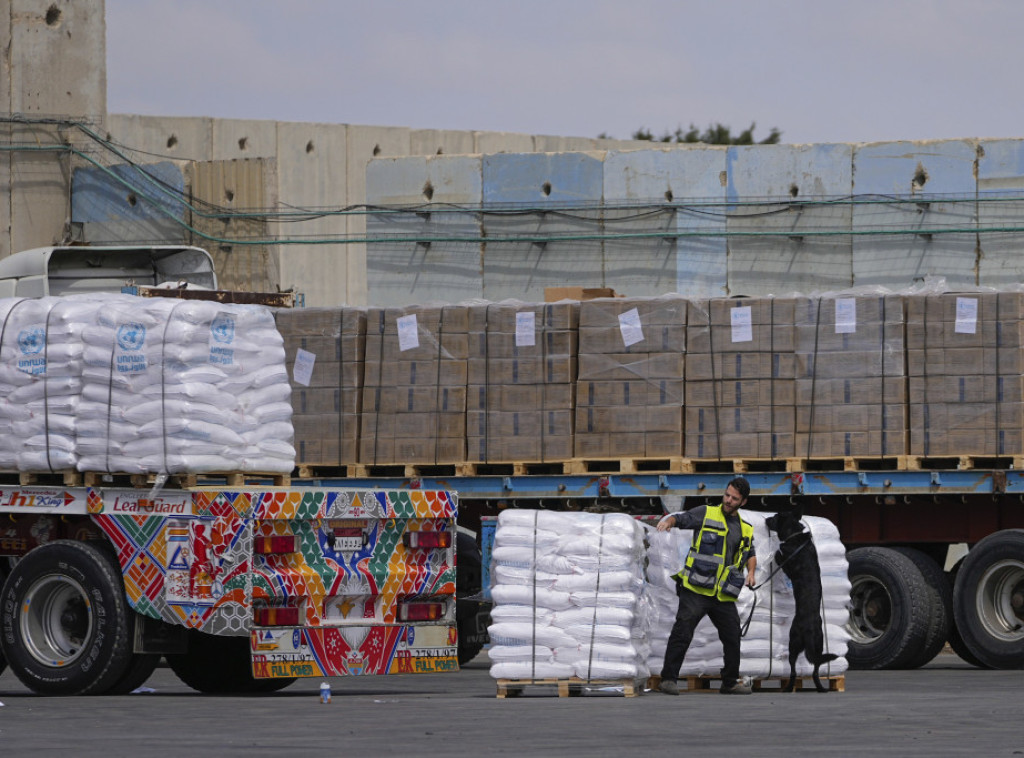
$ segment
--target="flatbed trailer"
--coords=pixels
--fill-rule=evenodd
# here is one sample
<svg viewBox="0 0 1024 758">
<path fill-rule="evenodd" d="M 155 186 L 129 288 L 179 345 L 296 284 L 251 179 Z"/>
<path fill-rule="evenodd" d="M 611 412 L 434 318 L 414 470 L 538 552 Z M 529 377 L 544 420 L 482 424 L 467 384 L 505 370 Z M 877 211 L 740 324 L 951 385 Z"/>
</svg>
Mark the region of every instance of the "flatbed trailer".
<svg viewBox="0 0 1024 758">
<path fill-rule="evenodd" d="M 28 687 L 44 695 L 128 693 L 145 681 L 163 655 L 185 683 L 202 692 L 269 692 L 300 678 L 457 671 L 455 527 L 459 499 L 450 491 L 376 489 L 354 486 L 211 484 L 190 487 L 64 486 L 60 479 L 36 485 L 0 484 L 0 514 L 4 514 L 0 553 L 7 556 L 0 608 L 3 653 L 9 666 Z"/>
<path fill-rule="evenodd" d="M 788 470 L 795 462 L 773 462 L 758 471 L 759 462 L 737 461 L 671 463 L 669 472 L 644 471 L 623 461 L 607 461 L 610 470 L 581 473 L 462 475 L 435 466 L 409 470 L 405 477 L 367 477 L 357 479 L 360 487 L 409 490 L 442 488 L 460 492 L 459 525 L 480 534 L 484 595 L 489 585 L 488 568 L 494 518 L 506 507 L 620 512 L 649 517 L 706 503 L 718 503 L 729 479 L 742 474 L 751 484 L 750 509 L 772 511 L 799 507 L 804 514 L 825 517 L 836 523 L 848 552 L 852 590 L 848 628 L 852 636 L 848 658 L 853 668 L 906 668 L 924 665 L 948 642 L 958 654 L 975 665 L 993 668 L 1024 667 L 1024 469 L 1011 460 L 902 458 L 898 460 L 800 461 L 805 470 Z M 317 486 L 335 486 L 348 479 L 312 478 Z"/>
</svg>

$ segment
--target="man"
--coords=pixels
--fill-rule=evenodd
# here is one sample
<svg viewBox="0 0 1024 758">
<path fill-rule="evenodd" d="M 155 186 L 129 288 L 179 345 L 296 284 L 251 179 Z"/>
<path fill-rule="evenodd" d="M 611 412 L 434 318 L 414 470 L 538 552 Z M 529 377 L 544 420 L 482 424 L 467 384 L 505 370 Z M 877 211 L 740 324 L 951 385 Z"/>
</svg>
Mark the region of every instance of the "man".
<svg viewBox="0 0 1024 758">
<path fill-rule="evenodd" d="M 741 627 L 735 602 L 743 585 L 753 587 L 755 583 L 756 558 L 753 543 L 753 528 L 738 515 L 739 509 L 746 504 L 749 494 L 749 482 L 737 476 L 726 487 L 722 503 L 717 506 L 705 506 L 665 516 L 657 525 L 660 532 L 673 528 L 694 529 L 694 535 L 684 568 L 675 577 L 679 602 L 677 616 L 669 637 L 661 677 L 660 692 L 678 696 L 678 676 L 696 627 L 704 616 L 709 616 L 716 628 L 723 646 L 724 665 L 721 670 L 721 694 L 751 694 L 751 688 L 739 681 Z"/>
</svg>

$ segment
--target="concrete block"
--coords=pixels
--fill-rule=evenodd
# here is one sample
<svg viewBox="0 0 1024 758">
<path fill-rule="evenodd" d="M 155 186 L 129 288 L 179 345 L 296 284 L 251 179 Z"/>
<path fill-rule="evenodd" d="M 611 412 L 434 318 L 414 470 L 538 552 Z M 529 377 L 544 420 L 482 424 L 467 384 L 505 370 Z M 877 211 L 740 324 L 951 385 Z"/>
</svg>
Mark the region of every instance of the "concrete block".
<svg viewBox="0 0 1024 758">
<path fill-rule="evenodd" d="M 767 145 L 733 146 L 728 149 L 728 216 L 729 294 L 762 295 L 821 289 L 842 289 L 853 285 L 852 243 L 848 235 L 852 222 L 852 206 L 835 198 L 847 198 L 852 192 L 852 146 L 844 144 L 820 144 L 816 145 Z"/>
<path fill-rule="evenodd" d="M 163 117 L 117 114 L 110 114 L 106 120 L 106 131 L 115 142 L 151 154 L 179 160 L 213 160 L 213 119 L 204 117 Z"/>
<path fill-rule="evenodd" d="M 448 155 L 471 154 L 476 152 L 474 133 L 469 131 L 443 130 L 411 130 L 410 135 L 410 143 L 409 154 L 426 156 L 435 155 Z"/>
<path fill-rule="evenodd" d="M 853 229 L 856 234 L 853 243 L 854 284 L 904 287 L 930 276 L 942 276 L 951 287 L 977 285 L 976 214 L 974 198 L 977 187 L 977 143 L 967 140 L 877 143 L 857 146 L 854 151 L 854 191 L 857 196 L 877 195 L 879 200 L 891 195 L 912 196 L 911 201 L 898 203 L 860 203 L 853 209 Z"/>
<path fill-rule="evenodd" d="M 1019 200 L 1024 190 L 1024 139 L 984 140 L 979 143 L 978 158 L 978 206 L 979 244 L 978 283 L 983 286 L 1003 286 L 1020 282 L 1024 276 L 1024 263 L 1021 259 L 1020 252 L 1024 235 L 1024 201 Z M 990 228 L 997 231 L 983 231 Z"/>
<path fill-rule="evenodd" d="M 571 285 L 587 287 L 605 286 L 603 245 L 601 241 L 604 152 L 485 155 L 483 159 L 483 200 L 489 207 L 502 206 L 523 212 L 505 216 L 486 215 L 484 225 L 487 241 L 483 264 L 485 298 L 496 301 L 508 298 L 543 301 L 545 287 Z M 557 234 L 565 239 L 547 239 Z"/>
<path fill-rule="evenodd" d="M 234 160 L 276 157 L 277 143 L 277 121 L 268 120 L 212 119 L 212 160 Z"/>
<path fill-rule="evenodd" d="M 582 137 L 566 137 L 546 135 L 534 135 L 534 148 L 536 152 L 554 152 L 587 151 L 600 150 L 597 139 Z"/>
<path fill-rule="evenodd" d="M 529 153 L 535 151 L 535 144 L 533 135 L 502 132 L 494 132 L 478 131 L 474 132 L 475 146 L 474 152 L 482 154 L 509 153 Z"/>
<path fill-rule="evenodd" d="M 105 20 L 103 3 L 45 3 L 38 0 L 10 0 L 2 13 L 9 16 L 8 33 L 2 39 L 8 66 L 2 70 L 9 95 L 7 112 L 29 115 L 49 115 L 60 114 L 101 120 L 106 112 L 106 89 Z"/>
<path fill-rule="evenodd" d="M 282 287 L 303 294 L 308 307 L 335 306 L 347 303 L 365 302 L 365 291 L 351 292 L 348 271 L 352 246 L 343 242 L 347 238 L 349 216 L 339 212 L 348 205 L 347 128 L 343 125 L 288 122 L 278 122 L 276 143 L 277 191 L 282 210 L 327 209 L 328 215 L 317 215 L 277 227 L 284 230 L 282 236 L 312 240 L 338 240 L 328 244 L 282 244 L 277 246 L 278 262 Z"/>
<path fill-rule="evenodd" d="M 726 148 L 680 146 L 608 152 L 604 164 L 605 229 L 607 233 L 642 234 L 638 238 L 606 239 L 604 245 L 606 279 L 618 292 L 638 296 L 678 292 L 685 295 L 702 296 L 726 294 L 726 253 L 724 217 L 708 211 L 707 203 L 725 198 Z M 647 208 L 629 208 L 633 204 L 665 204 L 666 211 L 652 216 Z"/>
<path fill-rule="evenodd" d="M 186 187 L 183 164 L 165 161 L 142 166 L 114 165 L 108 171 L 90 167 L 75 169 L 72 179 L 72 222 L 81 226 L 83 241 L 92 244 L 109 244 L 159 241 L 163 243 L 189 243 L 192 238 L 187 228 L 191 221 L 185 198 Z"/>
<path fill-rule="evenodd" d="M 0 184 L 9 195 L 3 199 L 10 202 L 0 214 L 0 222 L 6 221 L 0 241 L 0 254 L 5 256 L 22 250 L 59 243 L 72 230 L 64 228 L 68 218 L 67 201 L 70 179 L 67 174 L 68 156 L 63 150 L 47 151 L 5 153 L 0 169 Z M 4 124 L 0 129 L 0 141 L 10 144 L 21 144 L 39 147 L 61 147 L 65 138 L 55 126 L 43 124 Z"/>
<path fill-rule="evenodd" d="M 409 241 L 384 239 L 369 243 L 367 265 L 368 301 L 375 305 L 396 305 L 437 300 L 441 292 L 447 302 L 483 297 L 483 282 L 480 271 L 482 229 L 480 218 L 474 211 L 482 201 L 482 156 L 451 156 L 439 155 L 426 157 L 380 158 L 371 161 L 367 168 L 367 203 L 376 206 L 412 206 L 421 208 L 423 212 L 395 215 L 370 215 L 367 220 L 368 236 L 401 234 L 410 237 Z M 462 213 L 453 209 L 457 206 L 467 207 L 471 212 Z"/>
</svg>

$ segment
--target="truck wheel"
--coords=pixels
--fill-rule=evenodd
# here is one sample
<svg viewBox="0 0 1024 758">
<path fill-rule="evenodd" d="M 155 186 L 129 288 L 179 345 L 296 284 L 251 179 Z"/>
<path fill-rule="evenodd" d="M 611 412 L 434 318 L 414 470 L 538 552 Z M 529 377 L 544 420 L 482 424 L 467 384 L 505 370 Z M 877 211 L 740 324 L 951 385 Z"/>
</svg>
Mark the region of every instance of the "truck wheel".
<svg viewBox="0 0 1024 758">
<path fill-rule="evenodd" d="M 989 668 L 978 659 L 967 647 L 958 629 L 954 614 L 953 622 L 951 625 L 949 635 L 947 640 L 954 653 L 965 662 L 978 668 Z M 963 564 L 963 560 L 961 560 L 947 573 L 947 579 L 948 585 L 952 591 L 955 586 L 956 579 Z"/>
<path fill-rule="evenodd" d="M 188 638 L 188 653 L 166 655 L 171 670 L 189 687 L 207 694 L 252 694 L 273 692 L 284 688 L 293 683 L 296 678 L 268 679 L 257 679 L 252 676 L 249 637 L 216 636 L 189 629 Z"/>
<path fill-rule="evenodd" d="M 482 602 L 468 598 L 479 597 L 482 590 L 482 557 L 474 539 L 468 534 L 458 532 L 456 542 L 457 561 L 456 574 L 456 617 L 458 637 L 458 649 L 457 658 L 460 666 L 468 663 L 478 655 L 487 641 L 486 622 L 482 626 L 477 616 L 486 611 Z"/>
<path fill-rule="evenodd" d="M 911 559 L 923 577 L 926 589 L 929 595 L 932 610 L 925 639 L 917 654 L 907 662 L 906 668 L 918 668 L 928 663 L 938 655 L 948 639 L 953 617 L 953 592 L 945 573 L 938 563 L 927 554 L 920 550 L 912 548 L 893 548 L 898 552 Z"/>
<path fill-rule="evenodd" d="M 954 606 L 957 628 L 967 649 L 987 667 L 1002 669 L 1018 669 L 1024 667 L 1024 530 L 1004 530 L 987 536 L 971 549 L 963 560 L 958 572 L 954 589 Z"/>
<path fill-rule="evenodd" d="M 105 549 L 89 543 L 61 539 L 34 549 L 13 567 L 2 591 L 2 635 L 0 643 L 8 663 L 21 682 L 35 692 L 48 695 L 77 695 L 102 693 L 119 681 L 130 665 L 132 656 L 128 607 L 121 575 Z"/>
<path fill-rule="evenodd" d="M 121 678 L 103 694 L 110 695 L 124 695 L 129 694 L 144 684 L 154 672 L 161 658 L 160 654 L 144 654 L 134 653 L 128 668 Z"/>
<path fill-rule="evenodd" d="M 914 562 L 905 555 L 892 549 L 875 547 L 865 547 L 848 552 L 849 574 L 851 585 L 851 611 L 847 629 L 851 635 L 846 656 L 851 669 L 894 669 L 906 667 L 918 654 L 927 636 L 932 605 L 924 579 Z"/>
</svg>

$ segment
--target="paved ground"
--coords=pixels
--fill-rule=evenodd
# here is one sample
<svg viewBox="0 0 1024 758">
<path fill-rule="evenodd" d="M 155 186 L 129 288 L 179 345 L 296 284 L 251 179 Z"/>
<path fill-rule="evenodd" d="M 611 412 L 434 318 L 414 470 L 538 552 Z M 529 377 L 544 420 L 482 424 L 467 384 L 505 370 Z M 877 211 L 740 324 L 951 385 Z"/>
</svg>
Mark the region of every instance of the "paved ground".
<svg viewBox="0 0 1024 758">
<path fill-rule="evenodd" d="M 0 676 L 0 742 L 6 755 L 48 755 L 61 748 L 76 756 L 246 756 L 257 755 L 417 756 L 433 752 L 446 756 L 621 756 L 634 754 L 680 756 L 747 754 L 757 756 L 1024 756 L 1024 671 L 980 671 L 948 654 L 923 669 L 903 672 L 848 672 L 845 693 L 759 693 L 741 698 L 702 693 L 672 697 L 652 693 L 633 698 L 599 694 L 570 698 L 528 694 L 518 699 L 498 699 L 485 653 L 459 673 L 402 677 L 333 679 L 333 703 L 319 704 L 319 680 L 302 680 L 274 695 L 250 698 L 201 696 L 182 685 L 167 668 L 158 669 L 147 685 L 153 692 L 120 697 L 46 698 L 30 694 L 8 670 Z"/>
</svg>

